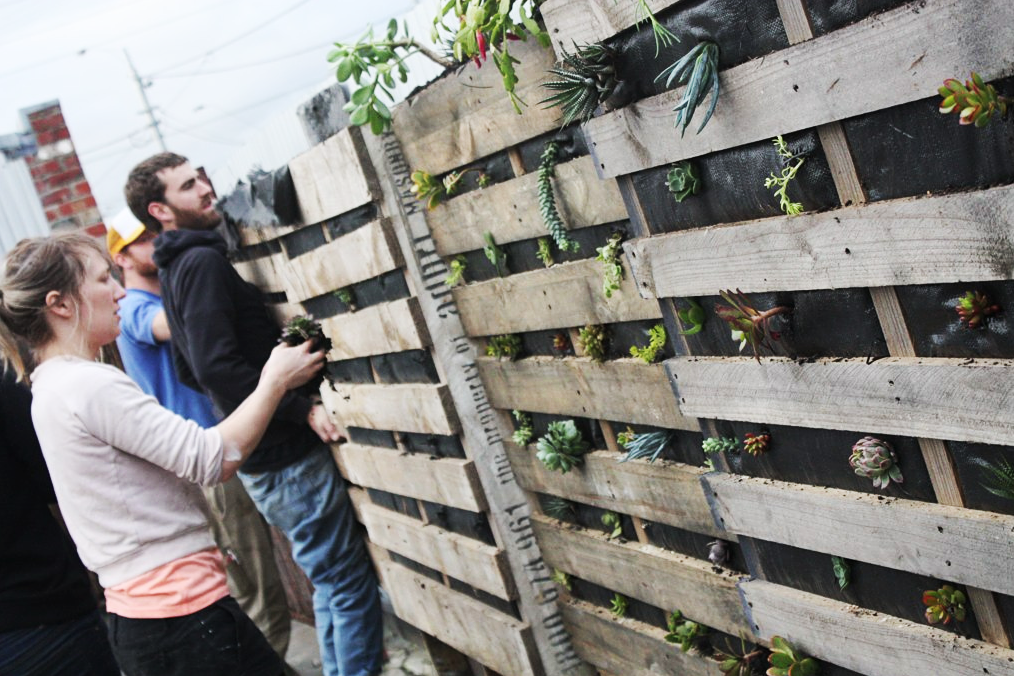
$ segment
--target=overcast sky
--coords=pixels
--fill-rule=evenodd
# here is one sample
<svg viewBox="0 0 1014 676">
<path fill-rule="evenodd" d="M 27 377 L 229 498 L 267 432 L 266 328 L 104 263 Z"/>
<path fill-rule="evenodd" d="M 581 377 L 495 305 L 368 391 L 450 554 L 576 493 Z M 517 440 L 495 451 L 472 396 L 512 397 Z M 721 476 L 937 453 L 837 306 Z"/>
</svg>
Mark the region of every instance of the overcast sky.
<svg viewBox="0 0 1014 676">
<path fill-rule="evenodd" d="M 77 150 L 104 217 L 111 218 L 123 207 L 122 188 L 126 174 L 135 163 L 159 150 L 124 50 L 149 86 L 146 92 L 159 120 L 168 149 L 187 156 L 214 174 L 217 163 L 224 163 L 264 121 L 284 110 L 295 110 L 296 105 L 333 80 L 333 70 L 325 58 L 333 41 L 357 38 L 371 22 L 380 26 L 420 4 L 433 6 L 434 0 L 177 0 L 168 3 L 147 0 L 0 0 L 0 135 L 23 130 L 19 109 L 59 98 Z"/>
</svg>

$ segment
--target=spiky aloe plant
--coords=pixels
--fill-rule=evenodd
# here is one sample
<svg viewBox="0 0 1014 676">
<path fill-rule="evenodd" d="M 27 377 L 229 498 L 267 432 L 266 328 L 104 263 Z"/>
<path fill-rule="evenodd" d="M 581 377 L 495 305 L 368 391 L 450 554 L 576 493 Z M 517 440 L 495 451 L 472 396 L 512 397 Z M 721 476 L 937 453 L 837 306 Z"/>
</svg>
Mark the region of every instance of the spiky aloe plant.
<svg viewBox="0 0 1014 676">
<path fill-rule="evenodd" d="M 575 120 L 585 122 L 589 120 L 598 106 L 612 95 L 617 85 L 615 65 L 615 51 L 601 44 L 594 44 L 578 46 L 575 42 L 573 54 L 563 49 L 563 59 L 548 71 L 556 78 L 543 83 L 543 87 L 555 93 L 539 102 L 547 107 L 560 106 L 563 115 L 561 126 L 565 127 Z"/>
<path fill-rule="evenodd" d="M 991 494 L 1010 500 L 1014 500 L 1014 466 L 1003 457 L 994 464 L 980 458 L 975 458 L 971 462 L 982 469 L 980 485 Z"/>
<path fill-rule="evenodd" d="M 709 121 L 717 105 L 720 93 L 718 68 L 719 48 L 716 43 L 705 41 L 698 44 L 680 59 L 662 71 L 656 79 L 658 81 L 667 76 L 665 87 L 671 87 L 674 81 L 680 84 L 687 84 L 680 102 L 672 109 L 677 113 L 675 126 L 680 127 L 682 137 L 697 109 L 704 101 L 710 91 L 711 99 L 703 120 L 695 133 L 700 133 Z"/>
<path fill-rule="evenodd" d="M 694 166 L 691 162 L 685 161 L 677 164 L 671 168 L 667 175 L 666 183 L 669 189 L 673 194 L 676 201 L 680 202 L 684 201 L 687 197 L 698 194 L 701 188 L 701 182 Z"/>
<path fill-rule="evenodd" d="M 772 651 L 768 658 L 771 666 L 766 672 L 767 676 L 815 676 L 819 670 L 819 663 L 815 660 L 794 649 L 785 639 L 779 636 L 772 636 Z"/>
<path fill-rule="evenodd" d="M 958 304 L 955 308 L 961 322 L 971 329 L 984 328 L 985 318 L 998 314 L 1001 310 L 1000 306 L 991 302 L 985 294 L 977 291 L 968 291 L 963 297 L 959 298 Z"/>
<path fill-rule="evenodd" d="M 929 624 L 960 622 L 964 620 L 966 616 L 965 604 L 967 599 L 964 593 L 945 583 L 940 589 L 925 591 L 923 595 L 923 602 L 927 607 L 925 614 L 926 619 Z"/>
<path fill-rule="evenodd" d="M 624 234 L 621 230 L 612 233 L 609 239 L 605 245 L 596 249 L 597 253 L 595 260 L 604 264 L 602 292 L 606 298 L 610 298 L 614 292 L 619 290 L 624 275 L 624 271 L 620 260 L 621 244 L 624 238 Z"/>
<path fill-rule="evenodd" d="M 978 128 L 986 127 L 995 116 L 1004 117 L 1007 112 L 1007 106 L 1012 100 L 998 94 L 994 86 L 985 83 L 979 75 L 973 71 L 970 80 L 966 80 L 964 84 L 953 78 L 946 79 L 938 91 L 943 98 L 939 106 L 939 112 L 943 114 L 955 113 L 959 115 L 959 123 L 963 125 L 973 125 Z"/>
<path fill-rule="evenodd" d="M 726 321 L 732 331 L 732 338 L 740 342 L 739 348 L 741 352 L 746 345 L 750 345 L 758 362 L 760 348 L 772 349 L 771 342 L 779 340 L 780 334 L 770 329 L 769 322 L 775 316 L 790 312 L 790 308 L 778 306 L 762 312 L 754 308 L 749 298 L 738 289 L 734 293 L 730 290 L 719 291 L 721 296 L 729 305 L 716 304 L 715 312 L 722 320 Z"/>
<path fill-rule="evenodd" d="M 708 632 L 708 628 L 704 625 L 684 618 L 680 610 L 675 610 L 667 619 L 667 628 L 668 632 L 664 637 L 667 642 L 678 645 L 681 651 L 686 653 L 697 646 Z"/>
<path fill-rule="evenodd" d="M 626 433 L 617 436 L 617 440 L 627 451 L 626 455 L 618 460 L 618 462 L 626 462 L 634 459 L 647 458 L 649 463 L 654 462 L 664 450 L 674 436 L 674 432 L 664 431 L 658 431 L 642 434 L 635 434 L 631 432 L 630 436 L 621 441 L 620 437 Z"/>
<path fill-rule="evenodd" d="M 849 461 L 856 475 L 873 479 L 874 488 L 887 488 L 892 481 L 899 483 L 904 481 L 898 462 L 898 456 L 888 442 L 873 437 L 867 436 L 854 443 Z"/>
<path fill-rule="evenodd" d="M 541 157 L 538 172 L 538 200 L 540 213 L 549 233 L 561 251 L 577 251 L 579 247 L 578 243 L 570 238 L 557 208 L 552 179 L 559 152 L 559 143 L 550 140 L 546 145 Z"/>
<path fill-rule="evenodd" d="M 593 361 L 597 363 L 605 362 L 608 339 L 607 331 L 605 327 L 600 325 L 588 325 L 579 330 L 578 338 L 578 342 L 585 354 Z"/>
<path fill-rule="evenodd" d="M 537 441 L 537 458 L 551 471 L 567 472 L 583 463 L 583 456 L 587 451 L 589 446 L 572 420 L 550 422 L 546 434 Z"/>
<path fill-rule="evenodd" d="M 530 414 L 514 409 L 512 414 L 518 425 L 512 436 L 512 441 L 517 445 L 522 447 L 526 446 L 530 443 L 534 433 L 532 420 Z"/>
</svg>

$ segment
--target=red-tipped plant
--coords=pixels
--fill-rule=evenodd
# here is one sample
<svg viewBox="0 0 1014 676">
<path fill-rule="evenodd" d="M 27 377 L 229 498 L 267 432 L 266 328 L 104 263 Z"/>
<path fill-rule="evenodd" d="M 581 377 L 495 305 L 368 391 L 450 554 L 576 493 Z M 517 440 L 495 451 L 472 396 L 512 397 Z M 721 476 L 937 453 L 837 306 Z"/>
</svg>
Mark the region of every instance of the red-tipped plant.
<svg viewBox="0 0 1014 676">
<path fill-rule="evenodd" d="M 750 345 L 758 362 L 760 347 L 772 351 L 772 341 L 777 341 L 780 337 L 779 333 L 770 329 L 769 323 L 772 317 L 791 312 L 790 307 L 778 306 L 761 312 L 754 308 L 749 298 L 738 289 L 734 293 L 730 290 L 720 291 L 720 295 L 729 305 L 715 305 L 715 313 L 729 325 L 732 332 L 732 338 L 740 343 L 739 348 L 741 352 L 746 345 Z"/>
<path fill-rule="evenodd" d="M 955 113 L 959 115 L 959 123 L 963 125 L 974 125 L 979 128 L 987 126 L 996 114 L 1001 117 L 1006 115 L 1009 99 L 998 94 L 993 85 L 986 84 L 978 74 L 973 71 L 970 79 L 963 84 L 955 78 L 946 79 L 938 91 L 943 98 L 938 111 L 943 114 Z"/>
<path fill-rule="evenodd" d="M 953 621 L 960 622 L 964 620 L 966 616 L 965 604 L 966 600 L 965 594 L 951 586 L 945 584 L 940 589 L 925 591 L 923 597 L 923 602 L 927 607 L 925 614 L 926 620 L 931 624 L 941 623 L 946 625 Z"/>
<path fill-rule="evenodd" d="M 757 456 L 767 451 L 770 443 L 770 434 L 763 432 L 758 434 L 748 433 L 744 434 L 743 444 L 744 450 L 754 456 Z"/>
<path fill-rule="evenodd" d="M 983 328 L 985 318 L 998 314 L 1001 310 L 999 305 L 991 303 L 986 295 L 977 291 L 969 291 L 959 299 L 958 304 L 955 308 L 960 319 L 969 329 Z"/>
</svg>

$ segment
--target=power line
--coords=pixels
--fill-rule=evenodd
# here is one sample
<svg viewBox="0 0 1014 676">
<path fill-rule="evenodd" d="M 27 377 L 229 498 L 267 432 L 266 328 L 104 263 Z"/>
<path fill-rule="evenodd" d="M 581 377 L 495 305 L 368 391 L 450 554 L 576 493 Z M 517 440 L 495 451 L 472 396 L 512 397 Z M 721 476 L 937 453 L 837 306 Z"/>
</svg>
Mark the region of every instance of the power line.
<svg viewBox="0 0 1014 676">
<path fill-rule="evenodd" d="M 334 43 L 334 41 L 329 41 L 299 51 L 277 56 L 264 60 L 222 68 L 214 70 L 197 71 L 175 74 L 170 74 L 154 76 L 150 78 L 159 80 L 171 78 L 186 77 L 190 77 L 220 74 L 262 65 L 270 64 L 285 59 L 316 51 Z"/>
</svg>

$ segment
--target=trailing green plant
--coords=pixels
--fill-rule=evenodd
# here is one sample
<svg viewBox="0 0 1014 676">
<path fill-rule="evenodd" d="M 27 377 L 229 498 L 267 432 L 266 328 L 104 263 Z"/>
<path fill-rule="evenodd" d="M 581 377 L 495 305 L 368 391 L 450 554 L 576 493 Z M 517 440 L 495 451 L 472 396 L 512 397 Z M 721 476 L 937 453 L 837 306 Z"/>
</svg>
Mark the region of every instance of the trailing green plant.
<svg viewBox="0 0 1014 676">
<path fill-rule="evenodd" d="M 1006 459 L 1002 458 L 995 464 L 980 458 L 975 458 L 970 462 L 982 468 L 980 485 L 991 494 L 1010 500 L 1014 500 L 1014 467 Z"/>
<path fill-rule="evenodd" d="M 537 457 L 549 471 L 558 471 L 566 473 L 575 467 L 583 464 L 583 457 L 589 446 L 582 436 L 573 420 L 565 420 L 550 423 L 546 434 L 537 441 Z"/>
<path fill-rule="evenodd" d="M 562 48 L 562 60 L 548 71 L 555 79 L 544 82 L 542 86 L 555 93 L 539 102 L 546 107 L 560 106 L 562 114 L 561 127 L 565 127 L 575 120 L 585 122 L 589 120 L 598 106 L 613 94 L 617 85 L 614 50 L 601 44 L 588 44 L 580 46 L 574 43 L 575 51 L 572 55 Z"/>
<path fill-rule="evenodd" d="M 674 610 L 667 619 L 667 628 L 668 632 L 664 637 L 667 642 L 678 645 L 684 654 L 699 645 L 708 632 L 708 628 L 704 625 L 684 618 L 680 610 Z"/>
<path fill-rule="evenodd" d="M 605 327 L 601 325 L 589 325 L 579 329 L 578 342 L 584 353 L 587 356 L 594 362 L 600 363 L 605 362 L 608 339 L 607 331 Z"/>
<path fill-rule="evenodd" d="M 938 107 L 941 114 L 957 113 L 959 117 L 959 123 L 963 125 L 973 125 L 978 128 L 986 127 L 995 116 L 1006 117 L 1007 105 L 1012 102 L 1009 98 L 999 95 L 993 85 L 985 83 L 977 73 L 972 70 L 971 78 L 963 84 L 958 80 L 953 78 L 946 79 L 938 91 L 943 99 Z"/>
<path fill-rule="evenodd" d="M 606 510 L 602 515 L 600 519 L 602 524 L 610 531 L 608 537 L 611 539 L 619 538 L 622 534 L 623 526 L 620 515 L 612 511 Z"/>
<path fill-rule="evenodd" d="M 672 110 L 677 113 L 675 126 L 680 127 L 682 138 L 697 109 L 704 101 L 710 91 L 711 97 L 709 106 L 696 133 L 700 133 L 709 121 L 716 107 L 720 94 L 718 67 L 719 51 L 718 45 L 709 41 L 699 43 L 684 56 L 662 71 L 656 78 L 656 82 L 667 76 L 665 84 L 667 88 L 672 86 L 674 81 L 680 84 L 686 84 L 681 100 Z"/>
<path fill-rule="evenodd" d="M 751 433 L 745 433 L 743 441 L 743 446 L 744 450 L 754 456 L 757 456 L 767 451 L 770 443 L 770 434 L 765 432 L 755 434 Z"/>
<path fill-rule="evenodd" d="M 771 640 L 772 651 L 768 658 L 771 667 L 766 672 L 767 676 L 815 676 L 819 670 L 819 663 L 815 660 L 794 649 L 785 639 L 779 636 L 773 636 Z"/>
<path fill-rule="evenodd" d="M 610 298 L 614 292 L 619 290 L 624 276 L 624 271 L 620 260 L 621 244 L 624 238 L 624 233 L 620 231 L 614 231 L 605 245 L 596 249 L 597 253 L 595 260 L 604 264 L 602 292 L 606 298 Z"/>
<path fill-rule="evenodd" d="M 741 633 L 740 637 L 741 647 L 739 651 L 732 649 L 726 641 L 726 650 L 716 650 L 711 657 L 719 664 L 719 671 L 726 676 L 752 676 L 757 673 L 758 663 L 762 661 L 766 651 L 760 647 L 748 652 L 745 638 Z"/>
<path fill-rule="evenodd" d="M 977 291 L 968 291 L 963 297 L 959 298 L 958 304 L 955 308 L 961 322 L 970 329 L 985 328 L 985 319 L 1001 312 L 1000 306 L 991 302 L 985 294 Z"/>
<path fill-rule="evenodd" d="M 540 159 L 537 182 L 539 210 L 548 231 L 558 248 L 562 251 L 576 251 L 580 248 L 578 242 L 570 238 L 557 208 L 553 184 L 554 171 L 559 151 L 559 144 L 555 141 L 550 141 L 546 145 Z"/>
<path fill-rule="evenodd" d="M 649 21 L 654 35 L 656 50 L 655 57 L 658 57 L 661 47 L 668 47 L 675 43 L 679 42 L 678 38 L 662 24 L 657 20 L 650 8 L 646 0 L 634 0 L 637 10 L 637 17 L 635 25 L 639 26 L 645 21 Z"/>
<path fill-rule="evenodd" d="M 564 353 L 568 351 L 572 348 L 571 342 L 569 337 L 565 332 L 559 331 L 554 334 L 552 341 L 552 349 L 558 353 Z"/>
<path fill-rule="evenodd" d="M 831 556 L 834 575 L 839 586 L 840 590 L 844 590 L 850 583 L 850 575 L 851 571 L 848 563 L 844 558 L 837 556 Z"/>
<path fill-rule="evenodd" d="M 709 548 L 708 557 L 709 562 L 716 566 L 726 566 L 729 562 L 731 558 L 731 548 L 727 541 L 721 539 L 717 539 L 708 543 Z"/>
<path fill-rule="evenodd" d="M 666 333 L 663 324 L 658 324 L 649 329 L 649 343 L 646 347 L 642 348 L 635 346 L 631 346 L 630 353 L 633 357 L 641 359 L 644 363 L 649 364 L 653 363 L 657 358 L 660 351 L 664 349 L 666 341 Z"/>
<path fill-rule="evenodd" d="M 330 339 L 324 332 L 321 324 L 310 315 L 300 315 L 293 317 L 286 322 L 282 330 L 280 341 L 290 346 L 296 346 L 308 341 L 312 343 L 315 350 L 331 351 L 332 343 Z"/>
<path fill-rule="evenodd" d="M 555 567 L 551 576 L 552 581 L 570 591 L 572 591 L 572 583 L 571 576 L 567 573 Z"/>
<path fill-rule="evenodd" d="M 888 442 L 867 435 L 855 443 L 853 447 L 849 462 L 855 473 L 860 476 L 873 479 L 874 488 L 887 488 L 892 481 L 899 483 L 904 481 L 898 462 L 897 455 Z"/>
<path fill-rule="evenodd" d="M 694 335 L 702 331 L 706 320 L 706 316 L 703 307 L 691 298 L 686 298 L 685 300 L 691 307 L 677 310 L 677 316 L 683 326 L 690 326 L 690 328 L 680 331 L 680 335 Z"/>
<path fill-rule="evenodd" d="M 570 501 L 558 496 L 547 496 L 543 498 L 542 507 L 545 514 L 553 518 L 564 520 L 573 515 L 575 510 L 573 503 Z"/>
<path fill-rule="evenodd" d="M 492 336 L 488 339 L 486 350 L 486 356 L 501 358 L 507 358 L 512 361 L 519 357 L 522 347 L 522 342 L 520 337 L 515 334 L 502 334 L 504 335 Z"/>
<path fill-rule="evenodd" d="M 966 616 L 965 604 L 967 600 L 964 593 L 950 585 L 946 584 L 936 590 L 924 591 L 922 601 L 927 607 L 925 613 L 926 620 L 930 624 L 942 623 L 946 625 L 952 622 L 963 622 Z"/>
<path fill-rule="evenodd" d="M 533 423 L 530 414 L 514 409 L 512 414 L 518 425 L 512 436 L 512 440 L 517 446 L 524 447 L 528 445 L 534 435 Z"/>
<path fill-rule="evenodd" d="M 800 213 L 805 209 L 801 203 L 792 202 L 787 193 L 788 184 L 794 179 L 806 159 L 792 154 L 782 136 L 778 135 L 773 141 L 778 153 L 782 158 L 783 166 L 780 174 L 771 173 L 765 181 L 765 188 L 777 188 L 773 194 L 779 198 L 781 210 L 787 215 L 792 216 Z"/>
<path fill-rule="evenodd" d="M 373 134 L 380 135 L 391 128 L 391 112 L 381 98 L 393 103 L 394 98 L 392 92 L 397 80 L 403 83 L 407 81 L 408 69 L 403 61 L 416 52 L 447 68 L 452 63 L 416 40 L 409 33 L 407 25 L 403 23 L 400 37 L 398 22 L 392 18 L 383 37 L 376 38 L 372 27 L 354 43 L 336 42 L 326 60 L 336 65 L 336 77 L 339 82 L 354 81 L 357 87 L 344 108 L 350 115 L 350 124 L 359 126 L 369 125 Z"/>
<path fill-rule="evenodd" d="M 611 612 L 616 618 L 620 618 L 624 617 L 629 605 L 629 600 L 623 595 L 617 592 L 614 595 L 611 601 Z"/>
<path fill-rule="evenodd" d="M 496 243 L 492 234 L 488 231 L 483 234 L 485 244 L 483 248 L 483 251 L 487 259 L 494 267 L 498 276 L 503 277 L 506 271 L 506 265 L 507 255 Z"/>
<path fill-rule="evenodd" d="M 702 441 L 702 449 L 706 454 L 710 454 L 724 452 L 734 453 L 738 451 L 739 447 L 738 440 L 734 437 L 710 437 Z"/>
<path fill-rule="evenodd" d="M 718 316 L 729 325 L 732 332 L 732 339 L 740 343 L 738 350 L 742 351 L 746 345 L 750 345 L 759 363 L 759 350 L 763 348 L 772 350 L 771 341 L 778 341 L 780 333 L 771 330 L 769 324 L 771 319 L 777 315 L 789 313 L 790 309 L 783 306 L 777 306 L 762 312 L 755 309 L 747 296 L 738 289 L 734 293 L 730 290 L 720 291 L 720 295 L 729 305 L 716 304 L 715 311 Z"/>
<path fill-rule="evenodd" d="M 463 281 L 464 273 L 467 267 L 467 260 L 463 255 L 458 255 L 449 262 L 449 272 L 444 280 L 444 284 L 449 287 L 455 287 Z"/>
<path fill-rule="evenodd" d="M 629 437 L 621 438 L 628 433 L 624 432 L 617 436 L 617 442 L 628 451 L 618 462 L 626 462 L 634 459 L 647 458 L 649 463 L 653 463 L 664 450 L 675 434 L 669 431 L 659 431 L 641 434 L 635 434 L 631 431 Z"/>
<path fill-rule="evenodd" d="M 698 194 L 701 188 L 701 183 L 694 166 L 690 161 L 683 161 L 673 166 L 668 173 L 666 181 L 667 185 L 675 200 L 680 203 L 688 197 Z"/>
<path fill-rule="evenodd" d="M 540 237 L 537 241 L 538 247 L 537 256 L 547 269 L 548 268 L 555 264 L 553 257 L 550 240 L 545 237 Z"/>
</svg>

